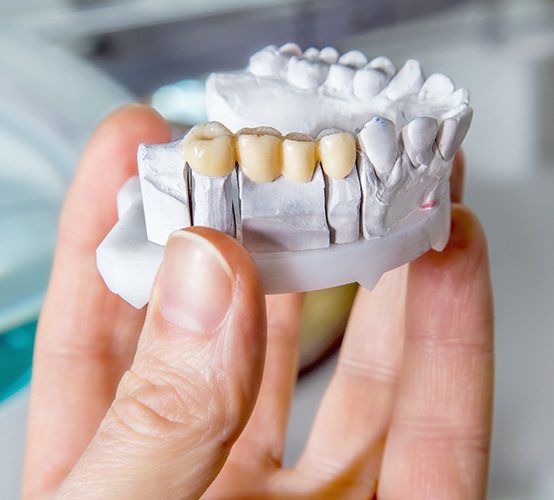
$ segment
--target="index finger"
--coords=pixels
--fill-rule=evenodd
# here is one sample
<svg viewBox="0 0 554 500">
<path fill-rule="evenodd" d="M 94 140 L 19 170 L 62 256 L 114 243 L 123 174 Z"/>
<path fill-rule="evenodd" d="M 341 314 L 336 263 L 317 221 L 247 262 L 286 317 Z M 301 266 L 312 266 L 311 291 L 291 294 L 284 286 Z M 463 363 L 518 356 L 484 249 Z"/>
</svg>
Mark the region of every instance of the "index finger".
<svg viewBox="0 0 554 500">
<path fill-rule="evenodd" d="M 132 360 L 144 315 L 108 291 L 96 268 L 96 248 L 116 221 L 116 193 L 126 180 L 137 172 L 136 153 L 139 142 L 163 142 L 169 139 L 169 127 L 155 111 L 143 106 L 134 105 L 120 109 L 108 117 L 95 132 L 86 148 L 67 197 L 61 217 L 58 242 L 49 288 L 39 323 L 34 359 L 24 489 L 24 496 L 35 498 L 46 494 L 57 486 L 87 446 L 112 400 L 119 379 Z"/>
</svg>

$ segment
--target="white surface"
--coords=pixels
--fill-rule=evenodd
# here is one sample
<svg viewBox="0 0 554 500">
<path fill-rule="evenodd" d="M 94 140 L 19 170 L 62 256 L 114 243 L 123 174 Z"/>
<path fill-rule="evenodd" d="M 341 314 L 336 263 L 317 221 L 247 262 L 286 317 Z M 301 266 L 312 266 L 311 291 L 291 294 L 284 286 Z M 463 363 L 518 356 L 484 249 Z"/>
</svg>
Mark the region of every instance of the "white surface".
<svg viewBox="0 0 554 500">
<path fill-rule="evenodd" d="M 296 252 L 260 253 L 252 255 L 260 271 L 266 293 L 270 294 L 320 289 L 358 281 L 370 290 L 383 273 L 416 258 L 431 248 L 442 249 L 446 244 L 450 229 L 450 214 L 449 193 L 446 181 L 440 204 L 433 209 L 416 212 L 399 224 L 384 237 L 367 240 L 362 238 L 352 243 Z M 148 301 L 152 285 L 163 256 L 164 248 L 147 240 L 142 203 L 137 183 L 131 180 L 124 187 L 127 210 L 121 214 L 118 222 L 97 249 L 97 263 L 99 271 L 109 289 L 137 308 L 144 306 Z M 130 203 L 131 196 L 136 196 L 135 201 Z"/>
</svg>

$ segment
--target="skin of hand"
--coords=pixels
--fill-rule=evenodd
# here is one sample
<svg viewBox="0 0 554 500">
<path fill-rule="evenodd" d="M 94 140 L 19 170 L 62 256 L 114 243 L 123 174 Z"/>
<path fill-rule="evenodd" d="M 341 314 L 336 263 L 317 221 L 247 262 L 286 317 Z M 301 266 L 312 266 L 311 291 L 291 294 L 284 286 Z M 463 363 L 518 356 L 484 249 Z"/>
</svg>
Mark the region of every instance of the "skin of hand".
<svg viewBox="0 0 554 500">
<path fill-rule="evenodd" d="M 213 230 L 195 227 L 172 234 L 147 309 L 136 310 L 107 290 L 96 268 L 95 249 L 116 221 L 116 193 L 128 177 L 136 174 L 136 149 L 140 142 L 158 143 L 170 140 L 168 125 L 151 109 L 133 104 L 114 113 L 101 124 L 89 142 L 67 198 L 60 223 L 58 244 L 49 288 L 39 324 L 35 352 L 23 494 L 23 499 L 52 498 L 288 498 L 479 499 L 486 493 L 492 405 L 493 355 L 493 308 L 485 237 L 477 219 L 463 205 L 453 203 L 451 240 L 443 253 L 429 252 L 415 262 L 385 274 L 374 291 L 360 289 L 353 308 L 335 372 L 319 408 L 303 455 L 291 469 L 281 465 L 288 416 L 297 372 L 298 334 L 302 294 L 265 297 L 254 263 L 237 241 Z M 463 161 L 457 157 L 452 182 L 452 201 L 462 201 Z"/>
</svg>

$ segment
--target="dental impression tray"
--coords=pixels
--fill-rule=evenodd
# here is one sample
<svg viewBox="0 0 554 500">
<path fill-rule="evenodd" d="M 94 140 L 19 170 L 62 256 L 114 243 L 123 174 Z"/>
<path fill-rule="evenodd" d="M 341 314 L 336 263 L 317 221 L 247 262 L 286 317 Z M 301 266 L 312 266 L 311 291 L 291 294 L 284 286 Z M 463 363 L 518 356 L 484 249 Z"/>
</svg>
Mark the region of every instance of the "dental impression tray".
<svg viewBox="0 0 554 500">
<path fill-rule="evenodd" d="M 247 70 L 211 75 L 207 82 L 207 109 L 210 122 L 196 126 L 179 142 L 138 147 L 139 176 L 129 180 L 118 193 L 118 222 L 97 249 L 97 265 L 108 287 L 137 308 L 146 304 L 170 232 L 193 225 L 211 227 L 237 238 L 250 251 L 261 272 L 266 293 L 283 293 L 324 288 L 356 281 L 371 289 L 383 273 L 418 257 L 430 249 L 442 250 L 448 241 L 450 225 L 449 181 L 454 156 L 469 129 L 472 113 L 467 90 L 457 89 L 448 77 L 436 73 L 425 79 L 418 61 L 410 60 L 398 71 L 386 57 L 369 60 L 358 50 L 339 55 L 334 48 L 300 50 L 294 43 L 279 48 L 270 46 L 252 55 Z"/>
</svg>

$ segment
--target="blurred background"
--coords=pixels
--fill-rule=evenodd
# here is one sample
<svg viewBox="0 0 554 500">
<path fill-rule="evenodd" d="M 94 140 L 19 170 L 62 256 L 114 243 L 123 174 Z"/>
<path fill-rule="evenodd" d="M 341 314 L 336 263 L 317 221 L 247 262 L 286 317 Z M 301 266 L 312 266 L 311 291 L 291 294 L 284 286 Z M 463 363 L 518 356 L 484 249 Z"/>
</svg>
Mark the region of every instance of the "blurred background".
<svg viewBox="0 0 554 500">
<path fill-rule="evenodd" d="M 465 148 L 468 167 L 465 199 L 482 219 L 489 237 L 497 316 L 496 401 L 489 498 L 496 499 L 554 499 L 554 264 L 554 67 L 554 3 L 544 0 L 191 0 L 0 0 L 0 499 L 17 498 L 19 493 L 32 352 L 36 323 L 47 282 L 61 204 L 85 140 L 102 117 L 119 105 L 136 99 L 151 103 L 179 130 L 204 119 L 203 80 L 210 71 L 245 67 L 249 54 L 266 45 L 295 41 L 303 47 L 333 45 L 342 51 L 357 47 L 370 56 L 387 55 L 399 66 L 408 58 L 418 58 L 428 72 L 443 72 L 471 91 L 475 117 Z M 304 444 L 316 407 L 336 362 L 332 353 L 343 330 L 356 287 L 311 293 L 304 312 L 301 362 L 304 374 L 298 384 L 289 431 L 286 462 L 293 463 Z"/>
</svg>

